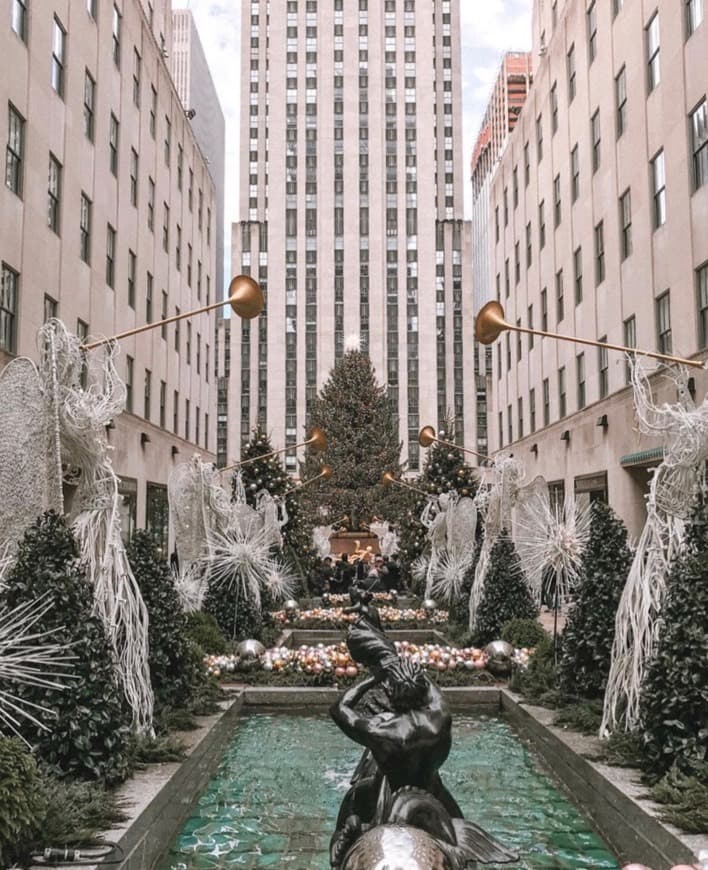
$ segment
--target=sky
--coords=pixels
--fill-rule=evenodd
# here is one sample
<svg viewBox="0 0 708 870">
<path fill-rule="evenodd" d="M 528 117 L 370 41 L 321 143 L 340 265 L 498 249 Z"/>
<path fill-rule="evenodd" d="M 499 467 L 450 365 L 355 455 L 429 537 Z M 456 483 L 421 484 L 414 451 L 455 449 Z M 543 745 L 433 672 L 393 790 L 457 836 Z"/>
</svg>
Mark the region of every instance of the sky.
<svg viewBox="0 0 708 870">
<path fill-rule="evenodd" d="M 469 216 L 470 185 L 468 181 L 470 156 L 503 54 L 507 50 L 519 51 L 528 50 L 531 45 L 531 0 L 460 0 L 462 35 L 464 161 L 466 212 Z M 226 241 L 230 239 L 230 223 L 238 218 L 239 118 L 240 100 L 240 0 L 173 0 L 173 8 L 188 8 L 192 10 L 226 119 L 226 195 L 225 199 Z"/>
</svg>

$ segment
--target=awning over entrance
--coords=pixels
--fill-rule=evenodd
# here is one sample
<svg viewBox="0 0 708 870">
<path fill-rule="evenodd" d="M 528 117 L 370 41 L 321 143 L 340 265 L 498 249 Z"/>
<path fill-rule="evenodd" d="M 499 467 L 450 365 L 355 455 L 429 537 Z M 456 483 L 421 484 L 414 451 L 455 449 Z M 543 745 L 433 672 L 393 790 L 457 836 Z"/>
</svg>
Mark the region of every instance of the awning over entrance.
<svg viewBox="0 0 708 870">
<path fill-rule="evenodd" d="M 620 465 L 625 468 L 630 467 L 639 467 L 655 465 L 662 461 L 664 456 L 664 447 L 656 447 L 650 449 L 625 455 L 620 458 Z"/>
</svg>

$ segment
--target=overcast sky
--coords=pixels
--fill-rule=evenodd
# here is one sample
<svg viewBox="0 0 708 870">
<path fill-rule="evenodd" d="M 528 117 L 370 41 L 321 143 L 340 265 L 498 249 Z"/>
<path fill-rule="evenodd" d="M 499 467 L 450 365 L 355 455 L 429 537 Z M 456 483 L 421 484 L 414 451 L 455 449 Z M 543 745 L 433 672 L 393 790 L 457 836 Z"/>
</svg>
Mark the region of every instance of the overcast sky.
<svg viewBox="0 0 708 870">
<path fill-rule="evenodd" d="M 462 24 L 465 192 L 469 195 L 469 158 L 504 50 L 527 50 L 531 43 L 531 0 L 460 0 Z M 189 7 L 193 12 L 226 119 L 226 200 L 225 217 L 227 225 L 238 218 L 238 176 L 240 65 L 239 58 L 240 36 L 240 0 L 173 0 L 174 8 Z M 230 239 L 230 231 L 226 232 L 226 241 Z"/>
</svg>

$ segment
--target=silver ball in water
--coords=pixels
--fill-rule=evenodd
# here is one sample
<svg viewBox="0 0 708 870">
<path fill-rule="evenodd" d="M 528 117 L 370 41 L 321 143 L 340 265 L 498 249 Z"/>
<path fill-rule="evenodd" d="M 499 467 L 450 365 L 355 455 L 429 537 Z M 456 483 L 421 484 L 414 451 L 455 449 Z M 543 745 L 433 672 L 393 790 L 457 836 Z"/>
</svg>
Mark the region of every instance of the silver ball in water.
<svg viewBox="0 0 708 870">
<path fill-rule="evenodd" d="M 487 668 L 493 675 L 503 677 L 510 675 L 512 668 L 512 658 L 514 651 L 513 646 L 508 642 L 501 640 L 494 640 L 485 647 L 485 653 L 488 655 Z"/>
<path fill-rule="evenodd" d="M 238 666 L 239 670 L 244 671 L 252 670 L 260 665 L 260 658 L 265 654 L 265 646 L 260 642 L 253 639 L 249 639 L 239 643 L 236 648 L 236 653 L 239 659 Z"/>
</svg>

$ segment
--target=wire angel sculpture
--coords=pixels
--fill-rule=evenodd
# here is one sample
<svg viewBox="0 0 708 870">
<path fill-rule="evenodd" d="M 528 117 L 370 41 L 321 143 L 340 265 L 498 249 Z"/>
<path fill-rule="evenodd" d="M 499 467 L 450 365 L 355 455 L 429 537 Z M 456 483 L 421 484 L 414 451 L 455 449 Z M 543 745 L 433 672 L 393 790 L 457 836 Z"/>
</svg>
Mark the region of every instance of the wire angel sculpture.
<svg viewBox="0 0 708 870">
<path fill-rule="evenodd" d="M 537 477 L 530 485 L 520 490 L 517 496 L 513 538 L 522 567 L 537 605 L 541 605 L 544 575 L 550 571 L 554 577 L 557 604 L 560 608 L 568 601 L 582 569 L 582 559 L 589 538 L 590 528 L 590 502 L 578 502 L 572 495 L 567 495 L 562 505 L 551 505 L 546 481 Z"/>
<path fill-rule="evenodd" d="M 14 734 L 24 740 L 21 733 L 22 718 L 28 720 L 41 729 L 48 730 L 46 719 L 52 716 L 52 711 L 17 694 L 15 687 L 24 685 L 59 690 L 65 689 L 66 680 L 71 678 L 70 671 L 72 656 L 68 645 L 52 640 L 59 629 L 41 632 L 33 629 L 52 606 L 46 595 L 34 601 L 25 603 L 11 610 L 0 610 L 0 729 Z"/>
<path fill-rule="evenodd" d="M 430 594 L 451 604 L 461 592 L 465 579 L 474 562 L 476 550 L 476 535 L 478 516 L 477 505 L 473 499 L 451 494 L 445 511 L 436 518 L 440 524 L 435 530 L 437 536 L 442 537 L 442 547 L 438 546 L 432 577 Z M 444 527 L 438 518 L 444 515 Z"/>
<path fill-rule="evenodd" d="M 320 559 L 324 559 L 331 556 L 331 551 L 330 538 L 333 533 L 333 527 L 330 525 L 321 525 L 313 528 L 312 533 L 312 542 L 317 554 Z"/>
<path fill-rule="evenodd" d="M 658 405 L 654 402 L 647 373 L 640 359 L 629 356 L 636 414 L 640 433 L 663 439 L 664 459 L 654 472 L 647 498 L 647 515 L 616 615 L 614 640 L 600 732 L 602 737 L 618 730 L 634 730 L 640 722 L 640 691 L 646 668 L 656 646 L 660 616 L 666 590 L 666 577 L 671 563 L 681 549 L 684 536 L 684 521 L 689 515 L 703 465 L 708 458 L 708 395 L 700 406 L 695 405 L 688 389 L 688 374 L 685 368 L 664 369 L 665 375 L 676 385 L 678 397 L 677 403 Z"/>
<path fill-rule="evenodd" d="M 399 537 L 396 531 L 392 529 L 389 523 L 375 520 L 369 524 L 370 531 L 378 538 L 380 554 L 384 556 L 391 556 L 397 553 L 399 549 Z"/>
</svg>

